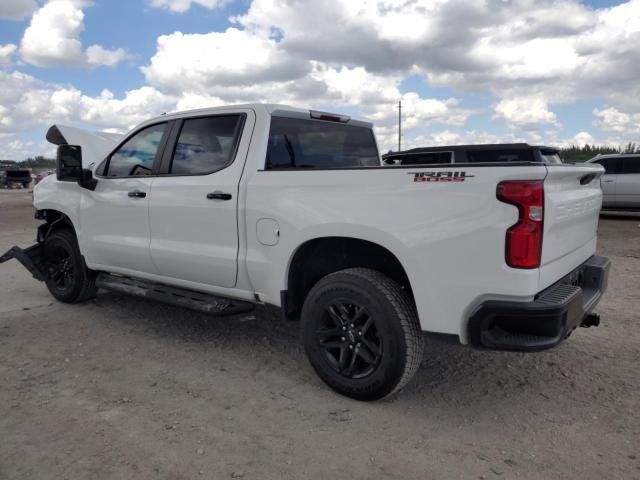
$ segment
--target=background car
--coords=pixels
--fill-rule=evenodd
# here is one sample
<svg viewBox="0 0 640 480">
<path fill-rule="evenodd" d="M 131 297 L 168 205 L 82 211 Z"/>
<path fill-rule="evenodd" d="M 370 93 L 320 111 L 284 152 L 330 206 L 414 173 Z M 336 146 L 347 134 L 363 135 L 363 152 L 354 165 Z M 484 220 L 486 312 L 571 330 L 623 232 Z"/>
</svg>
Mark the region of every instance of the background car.
<svg viewBox="0 0 640 480">
<path fill-rule="evenodd" d="M 602 165 L 605 169 L 605 173 L 601 179 L 601 184 L 604 196 L 603 199 L 603 208 L 607 209 L 626 210 L 640 210 L 640 154 L 611 154 L 609 155 L 599 155 L 587 161 L 587 163 L 596 163 Z"/>
<path fill-rule="evenodd" d="M 35 184 L 37 184 L 41 181 L 46 177 L 56 172 L 52 170 L 48 171 L 46 171 L 38 173 L 35 178 Z"/>
</svg>

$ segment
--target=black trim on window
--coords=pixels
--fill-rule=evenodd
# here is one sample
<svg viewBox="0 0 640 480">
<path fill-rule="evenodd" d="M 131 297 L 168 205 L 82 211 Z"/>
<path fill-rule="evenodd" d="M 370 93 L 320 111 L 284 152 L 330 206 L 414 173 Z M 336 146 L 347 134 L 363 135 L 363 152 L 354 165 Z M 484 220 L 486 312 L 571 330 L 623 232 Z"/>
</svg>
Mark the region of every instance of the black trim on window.
<svg viewBox="0 0 640 480">
<path fill-rule="evenodd" d="M 154 176 L 165 177 L 200 176 L 207 175 L 221 171 L 232 165 L 235 161 L 247 118 L 247 114 L 242 111 L 237 113 L 228 113 L 209 115 L 203 115 L 176 119 L 173 127 L 167 141 L 157 174 Z M 171 173 L 171 166 L 179 138 L 181 132 L 185 121 L 213 117 L 238 117 L 234 133 L 234 144 L 230 154 L 228 163 L 222 168 L 216 169 L 208 172 L 196 173 L 183 173 L 177 174 Z"/>
<path fill-rule="evenodd" d="M 95 171 L 95 176 L 104 179 L 140 178 L 156 176 L 160 165 L 160 160 L 164 151 L 169 133 L 171 129 L 172 125 L 175 121 L 163 121 L 147 125 L 133 132 L 129 135 L 114 148 L 100 164 Z M 125 144 L 136 135 L 149 128 L 160 125 L 165 124 L 166 126 L 161 139 L 153 161 L 152 170 L 151 174 L 142 176 L 138 175 L 108 177 L 108 170 L 111 157 Z"/>
<path fill-rule="evenodd" d="M 175 119 L 173 123 L 171 130 L 168 135 L 158 171 L 156 176 L 164 176 L 169 171 L 177 139 L 184 123 L 184 119 Z"/>
</svg>

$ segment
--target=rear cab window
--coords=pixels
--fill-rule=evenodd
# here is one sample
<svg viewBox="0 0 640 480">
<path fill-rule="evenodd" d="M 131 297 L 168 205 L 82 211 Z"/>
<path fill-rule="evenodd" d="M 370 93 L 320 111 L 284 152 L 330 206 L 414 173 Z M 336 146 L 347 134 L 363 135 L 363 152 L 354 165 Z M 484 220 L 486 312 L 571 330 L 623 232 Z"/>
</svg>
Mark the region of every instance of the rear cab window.
<svg viewBox="0 0 640 480">
<path fill-rule="evenodd" d="M 265 170 L 297 169 L 301 168 L 316 169 L 332 169 L 380 166 L 380 162 L 376 142 L 371 128 L 346 123 L 312 119 L 294 118 L 273 115 L 271 121 L 265 165 Z"/>
</svg>

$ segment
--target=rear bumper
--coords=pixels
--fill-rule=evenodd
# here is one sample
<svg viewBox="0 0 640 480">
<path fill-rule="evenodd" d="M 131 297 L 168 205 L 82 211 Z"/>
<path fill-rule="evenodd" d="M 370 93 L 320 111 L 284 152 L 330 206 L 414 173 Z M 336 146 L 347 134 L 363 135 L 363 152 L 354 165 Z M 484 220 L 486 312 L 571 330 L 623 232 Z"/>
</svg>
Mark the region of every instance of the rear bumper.
<svg viewBox="0 0 640 480">
<path fill-rule="evenodd" d="M 539 351 L 554 347 L 562 341 L 578 326 L 590 326 L 598 324 L 598 317 L 594 314 L 590 313 L 600 299 L 607 287 L 610 262 L 607 257 L 593 256 L 562 279 L 541 292 L 530 302 L 522 302 L 491 300 L 483 303 L 474 311 L 469 322 L 469 337 L 472 345 L 479 348 L 519 351 Z"/>
</svg>

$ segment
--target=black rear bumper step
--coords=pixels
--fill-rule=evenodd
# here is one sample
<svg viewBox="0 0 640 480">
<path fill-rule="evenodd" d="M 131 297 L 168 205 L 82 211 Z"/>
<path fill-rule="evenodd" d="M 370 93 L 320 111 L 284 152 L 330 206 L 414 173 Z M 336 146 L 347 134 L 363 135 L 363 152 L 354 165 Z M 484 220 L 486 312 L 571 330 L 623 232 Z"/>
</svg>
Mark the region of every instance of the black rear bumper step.
<svg viewBox="0 0 640 480">
<path fill-rule="evenodd" d="M 42 244 L 38 243 L 26 249 L 22 249 L 16 246 L 15 246 L 10 249 L 0 257 L 0 264 L 15 258 L 31 273 L 34 278 L 40 281 L 45 281 L 44 258 Z"/>
<path fill-rule="evenodd" d="M 599 316 L 591 312 L 607 288 L 610 261 L 607 257 L 593 256 L 561 280 L 541 292 L 530 302 L 521 302 L 494 300 L 486 301 L 479 306 L 472 315 L 469 324 L 469 334 L 471 342 L 475 347 L 500 350 L 527 351 L 539 351 L 554 347 L 564 340 L 578 326 L 598 326 Z"/>
<path fill-rule="evenodd" d="M 148 299 L 205 313 L 221 316 L 240 314 L 252 311 L 255 307 L 252 303 L 224 298 L 205 293 L 169 286 L 162 284 L 124 276 L 100 273 L 96 280 L 96 284 L 99 288 Z"/>
</svg>

